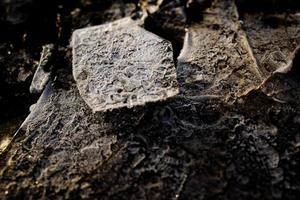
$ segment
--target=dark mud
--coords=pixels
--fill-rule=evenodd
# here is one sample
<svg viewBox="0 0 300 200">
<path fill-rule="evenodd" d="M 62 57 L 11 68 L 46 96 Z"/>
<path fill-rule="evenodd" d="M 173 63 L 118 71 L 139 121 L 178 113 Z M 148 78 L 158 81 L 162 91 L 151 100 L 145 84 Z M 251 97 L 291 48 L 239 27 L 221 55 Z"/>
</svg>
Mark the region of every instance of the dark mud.
<svg viewBox="0 0 300 200">
<path fill-rule="evenodd" d="M 156 8 L 158 1 L 104 0 L 50 1 L 46 4 L 40 0 L 8 0 L 0 3 L 1 25 L 0 63 L 0 110 L 1 114 L 0 135 L 0 196 L 4 199 L 148 199 L 300 199 L 300 102 L 299 63 L 300 25 L 298 1 L 248 1 L 214 0 L 164 1 Z M 72 31 L 78 28 L 109 22 L 128 16 L 139 19 L 147 12 L 144 25 L 146 29 L 172 42 L 179 78 L 181 93 L 175 97 L 163 102 L 152 103 L 130 109 L 125 108 L 104 113 L 93 113 L 80 96 L 72 75 L 72 56 L 69 44 Z M 53 68 L 52 77 L 40 97 L 28 93 L 34 72 L 39 62 L 42 45 L 54 43 L 56 55 L 52 60 Z M 38 99 L 37 103 L 29 109 Z"/>
</svg>

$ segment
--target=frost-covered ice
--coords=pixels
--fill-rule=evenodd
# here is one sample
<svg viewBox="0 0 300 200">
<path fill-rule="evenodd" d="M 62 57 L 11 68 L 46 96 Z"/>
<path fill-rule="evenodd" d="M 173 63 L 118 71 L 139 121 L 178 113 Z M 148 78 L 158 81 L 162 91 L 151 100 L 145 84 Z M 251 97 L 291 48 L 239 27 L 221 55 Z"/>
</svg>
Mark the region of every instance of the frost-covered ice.
<svg viewBox="0 0 300 200">
<path fill-rule="evenodd" d="M 129 18 L 125 18 L 108 24 L 81 29 L 74 31 L 72 40 L 73 54 L 73 74 L 81 95 L 87 104 L 91 107 L 94 112 L 123 107 L 130 107 L 139 105 L 143 105 L 148 102 L 160 101 L 178 94 L 178 86 L 173 59 L 173 53 L 171 43 L 147 31 L 139 26 L 138 23 Z"/>
</svg>

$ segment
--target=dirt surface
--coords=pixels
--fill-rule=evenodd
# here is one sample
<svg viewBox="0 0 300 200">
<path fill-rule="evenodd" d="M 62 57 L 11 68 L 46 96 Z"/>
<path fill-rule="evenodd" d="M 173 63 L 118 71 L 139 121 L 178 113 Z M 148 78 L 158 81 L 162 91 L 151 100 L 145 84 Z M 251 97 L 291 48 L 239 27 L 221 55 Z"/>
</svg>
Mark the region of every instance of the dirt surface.
<svg viewBox="0 0 300 200">
<path fill-rule="evenodd" d="M 269 0 L 257 1 L 239 0 L 235 2 L 230 0 L 194 0 L 182 1 L 118 0 L 114 1 L 104 0 L 50 1 L 45 5 L 42 0 L 6 0 L 0 2 L 1 26 L 0 37 L 0 199 L 212 199 L 300 199 L 300 57 L 300 18 L 298 1 Z M 72 49 L 70 45 L 71 34 L 76 29 L 110 22 L 128 16 L 142 21 L 145 29 L 171 42 L 173 47 L 173 54 L 180 90 L 179 94 L 164 101 L 149 103 L 143 106 L 117 109 L 107 112 L 93 112 L 80 95 L 72 74 Z M 42 66 L 41 73 L 51 74 L 42 94 L 29 94 L 29 88 L 37 66 Z M 54 49 L 52 59 L 39 59 L 45 44 L 53 44 Z"/>
</svg>

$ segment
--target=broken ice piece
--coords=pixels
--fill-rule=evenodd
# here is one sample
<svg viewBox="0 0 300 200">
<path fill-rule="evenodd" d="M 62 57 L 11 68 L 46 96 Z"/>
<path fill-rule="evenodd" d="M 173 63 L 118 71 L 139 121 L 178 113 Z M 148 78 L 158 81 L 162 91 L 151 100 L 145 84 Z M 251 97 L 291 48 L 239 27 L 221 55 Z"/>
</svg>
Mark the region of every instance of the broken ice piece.
<svg viewBox="0 0 300 200">
<path fill-rule="evenodd" d="M 46 44 L 48 45 L 44 45 L 42 51 L 40 59 L 38 66 L 36 70 L 30 86 L 30 92 L 33 93 L 41 93 L 45 87 L 49 80 L 51 76 L 51 68 L 52 67 L 48 66 L 51 61 L 53 55 L 54 45 L 52 44 Z M 48 67 L 50 69 L 45 69 Z"/>
<path fill-rule="evenodd" d="M 148 102 L 160 101 L 178 94 L 178 86 L 173 59 L 173 55 L 171 43 L 147 31 L 139 26 L 138 23 L 129 18 L 125 18 L 108 24 L 75 30 L 72 37 L 73 57 L 73 75 L 81 96 L 94 112 L 109 110 L 117 108 L 143 105 Z"/>
</svg>

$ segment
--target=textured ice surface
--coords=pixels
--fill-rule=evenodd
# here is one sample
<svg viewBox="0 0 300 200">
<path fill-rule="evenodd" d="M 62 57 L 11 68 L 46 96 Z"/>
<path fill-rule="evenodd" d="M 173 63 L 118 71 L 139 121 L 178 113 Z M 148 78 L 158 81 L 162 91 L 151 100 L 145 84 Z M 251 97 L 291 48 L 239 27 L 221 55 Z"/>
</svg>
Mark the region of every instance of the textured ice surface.
<svg viewBox="0 0 300 200">
<path fill-rule="evenodd" d="M 173 61 L 173 55 L 171 43 L 143 29 L 135 22 L 129 18 L 125 18 L 108 24 L 76 30 L 73 34 L 72 42 L 73 50 L 73 74 L 81 95 L 87 104 L 91 107 L 94 112 L 123 107 L 130 107 L 138 105 L 143 105 L 147 102 L 152 102 L 166 99 L 177 94 L 178 90 L 175 67 Z"/>
<path fill-rule="evenodd" d="M 191 95 L 206 95 L 222 97 L 224 101 L 231 102 L 247 93 L 261 83 L 262 78 L 253 56 L 244 32 L 241 28 L 235 6 L 233 2 L 221 1 L 217 4 L 213 4 L 206 12 L 201 23 L 190 26 L 187 32 L 182 50 L 178 60 L 178 78 L 182 94 Z"/>
</svg>

